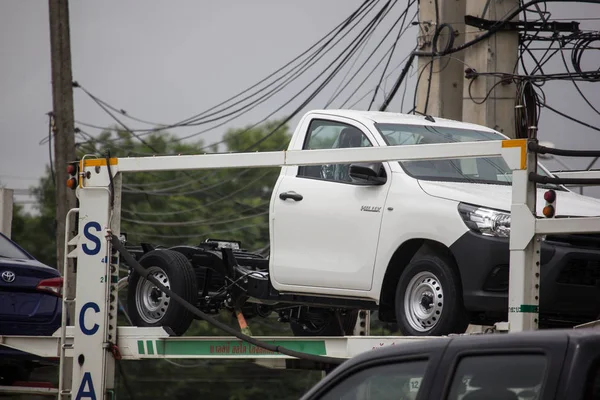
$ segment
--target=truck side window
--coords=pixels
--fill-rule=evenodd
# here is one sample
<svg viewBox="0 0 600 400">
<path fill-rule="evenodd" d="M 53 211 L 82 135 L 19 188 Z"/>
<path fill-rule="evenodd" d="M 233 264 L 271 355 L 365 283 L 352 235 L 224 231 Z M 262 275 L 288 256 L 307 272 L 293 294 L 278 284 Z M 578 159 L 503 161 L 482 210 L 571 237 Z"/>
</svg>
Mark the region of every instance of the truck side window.
<svg viewBox="0 0 600 400">
<path fill-rule="evenodd" d="M 320 149 L 350 148 L 359 147 L 372 147 L 371 143 L 361 130 L 353 126 L 339 122 L 315 119 L 311 121 L 303 148 L 311 150 Z M 349 164 L 330 164 L 326 165 L 318 165 L 300 166 L 298 172 L 298 176 L 312 178 L 344 182 L 351 182 L 349 175 Z"/>
<path fill-rule="evenodd" d="M 367 368 L 349 376 L 345 377 L 343 381 L 336 383 L 331 390 L 327 391 L 323 396 L 317 397 L 321 400 L 415 400 L 420 389 L 420 384 L 425 374 L 427 363 L 426 359 L 421 361 L 410 361 L 389 363 Z"/>
<path fill-rule="evenodd" d="M 513 400 L 539 398 L 544 380 L 546 364 L 546 357 L 541 354 L 520 354 L 508 354 L 496 355 L 490 354 L 467 356 L 461 359 L 455 371 L 451 387 L 447 396 L 446 400 Z"/>
</svg>

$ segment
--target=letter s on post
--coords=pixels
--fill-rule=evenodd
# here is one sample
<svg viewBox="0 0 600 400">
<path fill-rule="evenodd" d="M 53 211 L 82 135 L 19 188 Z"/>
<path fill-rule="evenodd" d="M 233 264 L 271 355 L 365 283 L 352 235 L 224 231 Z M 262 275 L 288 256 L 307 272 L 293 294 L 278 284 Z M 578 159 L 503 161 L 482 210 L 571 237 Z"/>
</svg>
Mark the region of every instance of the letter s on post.
<svg viewBox="0 0 600 400">
<path fill-rule="evenodd" d="M 84 335 L 89 335 L 87 336 L 93 335 L 99 330 L 99 326 L 96 322 L 89 330 L 85 325 L 85 313 L 88 309 L 92 309 L 96 313 L 100 313 L 99 305 L 93 302 L 88 302 L 82 306 L 79 316 L 79 325 L 80 329 Z"/>
<path fill-rule="evenodd" d="M 90 240 L 94 245 L 90 248 L 85 242 L 82 246 L 83 251 L 87 255 L 95 255 L 99 253 L 101 244 L 100 239 L 98 236 L 89 231 L 93 228 L 97 232 L 101 232 L 101 227 L 99 223 L 94 221 L 86 223 L 83 229 L 83 233 L 86 239 Z"/>
</svg>

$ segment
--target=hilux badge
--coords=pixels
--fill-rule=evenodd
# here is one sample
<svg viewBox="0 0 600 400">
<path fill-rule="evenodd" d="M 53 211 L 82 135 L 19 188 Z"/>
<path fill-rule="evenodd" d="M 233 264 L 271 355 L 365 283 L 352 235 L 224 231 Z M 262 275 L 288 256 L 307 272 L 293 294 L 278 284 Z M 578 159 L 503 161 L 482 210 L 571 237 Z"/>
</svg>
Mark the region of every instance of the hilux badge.
<svg viewBox="0 0 600 400">
<path fill-rule="evenodd" d="M 370 212 L 380 212 L 381 208 L 382 207 L 372 206 L 361 206 L 361 211 Z"/>
</svg>

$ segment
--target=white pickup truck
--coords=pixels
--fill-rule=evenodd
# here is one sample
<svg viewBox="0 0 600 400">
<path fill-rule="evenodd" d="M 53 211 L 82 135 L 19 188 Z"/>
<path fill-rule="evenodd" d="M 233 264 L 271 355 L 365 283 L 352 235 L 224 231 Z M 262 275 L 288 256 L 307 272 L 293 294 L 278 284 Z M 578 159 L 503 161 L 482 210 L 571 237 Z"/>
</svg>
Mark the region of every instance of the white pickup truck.
<svg viewBox="0 0 600 400">
<path fill-rule="evenodd" d="M 244 250 L 239 242 L 208 239 L 199 246 L 158 247 L 146 244 L 135 253 L 139 262 L 169 287 L 205 312 L 216 313 L 225 308 L 242 310 L 246 318 L 278 313 L 281 321 L 290 323 L 295 335 L 351 335 L 359 310 L 377 310 L 380 321 L 395 322 L 404 335 L 442 335 L 464 332 L 469 323 L 488 325 L 507 319 L 511 184 L 511 171 L 501 157 L 395 162 L 299 166 L 284 166 L 274 187 L 270 207 L 270 254 L 266 257 Z M 289 144 L 289 150 L 411 145 L 507 139 L 501 134 L 486 127 L 443 119 L 384 112 L 345 110 L 317 110 L 306 113 L 300 121 Z M 600 235 L 554 235 L 546 237 L 542 247 L 540 327 L 572 326 L 600 316 Z M 128 289 L 128 307 L 133 324 L 140 326 L 164 326 L 181 336 L 195 317 L 131 270 Z M 600 200 L 582 196 L 560 186 L 540 187 L 538 209 L 542 209 L 543 191 L 554 188 L 560 215 L 600 216 Z M 550 173 L 540 165 L 540 173 Z"/>
</svg>

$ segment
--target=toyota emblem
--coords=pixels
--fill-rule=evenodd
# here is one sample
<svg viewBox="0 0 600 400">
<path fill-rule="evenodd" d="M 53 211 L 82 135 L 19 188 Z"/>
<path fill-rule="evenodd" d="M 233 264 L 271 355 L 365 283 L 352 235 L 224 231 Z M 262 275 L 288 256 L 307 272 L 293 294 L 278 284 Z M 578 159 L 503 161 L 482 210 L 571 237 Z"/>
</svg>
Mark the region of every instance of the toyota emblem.
<svg viewBox="0 0 600 400">
<path fill-rule="evenodd" d="M 1 275 L 2 280 L 8 283 L 12 283 L 15 280 L 16 276 L 14 272 L 10 271 L 3 271 Z"/>
</svg>

